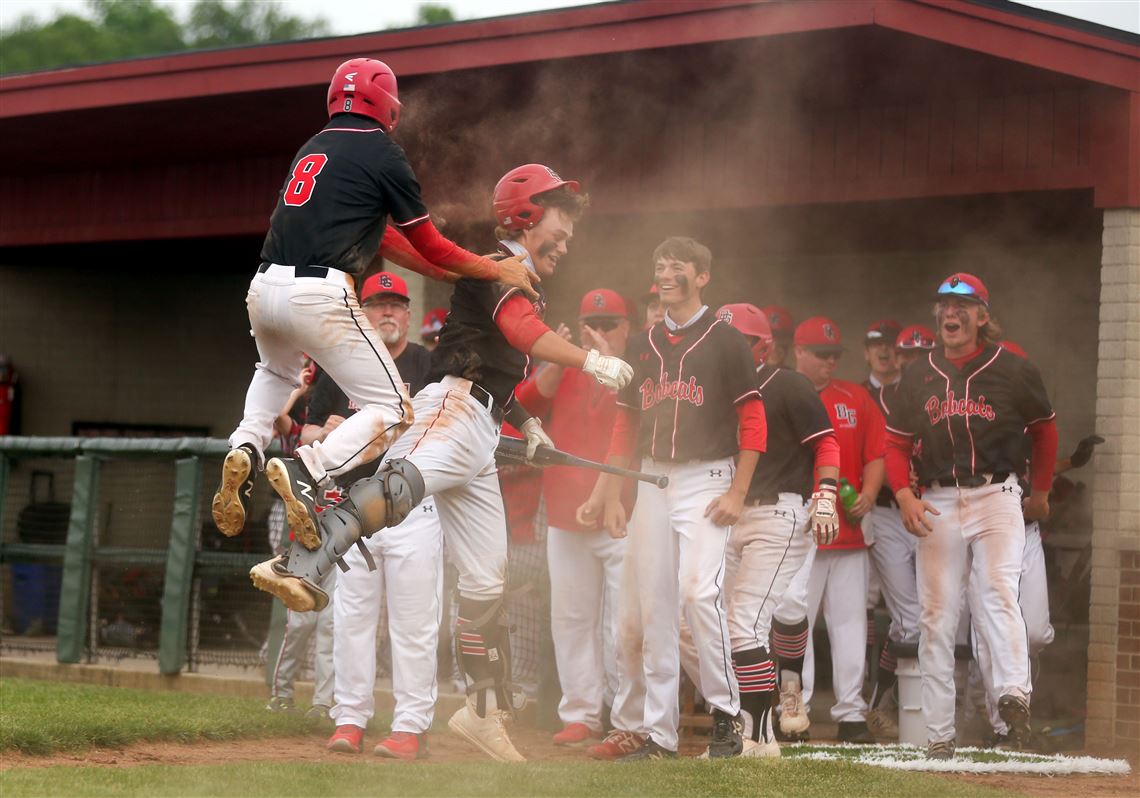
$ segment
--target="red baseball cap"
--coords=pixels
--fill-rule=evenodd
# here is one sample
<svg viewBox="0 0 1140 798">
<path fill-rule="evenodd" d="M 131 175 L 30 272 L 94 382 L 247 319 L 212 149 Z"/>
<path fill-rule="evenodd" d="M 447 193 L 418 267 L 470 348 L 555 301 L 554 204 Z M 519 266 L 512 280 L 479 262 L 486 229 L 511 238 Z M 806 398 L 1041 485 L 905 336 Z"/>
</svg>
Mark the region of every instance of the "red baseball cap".
<svg viewBox="0 0 1140 798">
<path fill-rule="evenodd" d="M 360 293 L 360 302 L 363 303 L 368 299 L 374 296 L 384 294 L 390 294 L 411 301 L 406 283 L 400 276 L 387 272 L 379 272 L 366 279 L 363 284 Z"/>
<path fill-rule="evenodd" d="M 793 343 L 797 346 L 803 346 L 810 349 L 818 354 L 825 353 L 838 353 L 843 351 L 841 344 L 839 327 L 827 317 L 818 316 L 807 319 L 796 328 Z"/>
<path fill-rule="evenodd" d="M 582 319 L 607 317 L 612 318 L 628 318 L 628 314 L 625 301 L 617 292 L 603 288 L 589 291 L 583 296 L 580 306 L 579 318 Z"/>
<path fill-rule="evenodd" d="M 447 317 L 447 310 L 443 308 L 434 308 L 426 313 L 423 318 L 420 331 L 421 337 L 432 336 L 437 335 L 443 327 Z"/>
<path fill-rule="evenodd" d="M 653 283 L 648 291 L 643 295 L 642 300 L 648 303 L 648 302 L 657 301 L 659 292 L 659 289 L 656 283 Z"/>
<path fill-rule="evenodd" d="M 899 333 L 902 329 L 902 325 L 898 322 L 892 319 L 884 319 L 872 323 L 866 330 L 864 342 L 867 343 L 879 342 L 884 341 L 893 345 Z"/>
<path fill-rule="evenodd" d="M 792 337 L 795 329 L 795 325 L 792 315 L 786 308 L 776 305 L 769 305 L 759 308 L 768 319 L 771 330 L 774 337 L 786 339 Z"/>
<path fill-rule="evenodd" d="M 907 327 L 900 331 L 896 338 L 895 345 L 897 349 L 906 350 L 920 349 L 925 350 L 933 350 L 936 345 L 935 333 L 925 326 L 916 324 Z"/>
<path fill-rule="evenodd" d="M 936 299 L 940 299 L 953 296 L 977 302 L 989 308 L 989 294 L 988 290 L 980 278 L 968 273 L 958 272 L 945 279 L 938 288 Z"/>
</svg>

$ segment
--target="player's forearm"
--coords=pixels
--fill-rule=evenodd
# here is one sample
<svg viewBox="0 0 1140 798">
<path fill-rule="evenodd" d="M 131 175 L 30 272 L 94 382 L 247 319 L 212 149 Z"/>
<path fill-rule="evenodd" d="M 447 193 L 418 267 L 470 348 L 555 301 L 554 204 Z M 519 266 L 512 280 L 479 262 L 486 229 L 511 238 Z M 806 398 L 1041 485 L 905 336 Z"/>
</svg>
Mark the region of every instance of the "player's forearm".
<svg viewBox="0 0 1140 798">
<path fill-rule="evenodd" d="M 837 485 L 839 477 L 839 468 L 836 466 L 831 466 L 823 465 L 816 468 L 815 474 L 816 480 L 813 489 L 817 491 L 822 480 L 828 480 Z"/>
<path fill-rule="evenodd" d="M 883 484 L 885 476 L 885 460 L 881 457 L 865 464 L 862 476 L 862 495 L 872 502 L 878 494 Z"/>
<path fill-rule="evenodd" d="M 405 230 L 405 235 L 419 253 L 432 264 L 460 276 L 489 281 L 497 281 L 500 277 L 500 268 L 496 262 L 484 256 L 477 255 L 459 246 L 442 235 L 429 219 Z"/>
<path fill-rule="evenodd" d="M 309 445 L 314 442 L 323 440 L 326 434 L 323 426 L 312 424 L 305 424 L 302 428 L 299 441 L 301 445 Z"/>
<path fill-rule="evenodd" d="M 564 372 L 564 366 L 548 362 L 539 366 L 535 373 L 534 380 L 535 389 L 546 399 L 552 399 L 556 394 Z"/>
<path fill-rule="evenodd" d="M 532 358 L 565 367 L 581 369 L 585 364 L 588 353 L 584 350 L 559 336 L 551 330 L 547 329 L 533 344 L 528 353 Z"/>
<path fill-rule="evenodd" d="M 379 251 L 381 257 L 404 268 L 438 281 L 451 282 L 458 280 L 460 275 L 440 268 L 426 259 L 392 226 L 387 226 L 385 230 Z"/>
<path fill-rule="evenodd" d="M 736 469 L 730 490 L 742 497 L 746 496 L 761 453 L 751 449 L 743 449 L 739 452 Z"/>
</svg>

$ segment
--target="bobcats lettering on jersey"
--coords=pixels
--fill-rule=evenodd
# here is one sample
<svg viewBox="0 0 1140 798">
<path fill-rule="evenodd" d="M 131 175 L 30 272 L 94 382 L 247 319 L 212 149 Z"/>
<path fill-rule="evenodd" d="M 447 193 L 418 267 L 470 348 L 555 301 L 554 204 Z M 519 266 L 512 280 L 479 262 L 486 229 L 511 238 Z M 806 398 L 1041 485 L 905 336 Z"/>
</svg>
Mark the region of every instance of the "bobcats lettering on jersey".
<svg viewBox="0 0 1140 798">
<path fill-rule="evenodd" d="M 956 400 L 954 391 L 950 390 L 941 401 L 935 395 L 929 398 L 924 408 L 929 416 L 931 425 L 937 424 L 948 416 L 978 416 L 990 421 L 995 420 L 995 410 L 991 405 L 987 404 L 984 396 L 980 395 L 977 400 L 967 399 Z"/>
<path fill-rule="evenodd" d="M 679 380 L 669 380 L 668 373 L 664 373 L 660 381 L 646 379 L 641 385 L 639 390 L 641 397 L 641 410 L 647 410 L 667 399 L 675 399 L 689 402 L 698 407 L 704 404 L 704 388 L 698 384 L 695 377 L 691 377 L 686 383 Z"/>
</svg>

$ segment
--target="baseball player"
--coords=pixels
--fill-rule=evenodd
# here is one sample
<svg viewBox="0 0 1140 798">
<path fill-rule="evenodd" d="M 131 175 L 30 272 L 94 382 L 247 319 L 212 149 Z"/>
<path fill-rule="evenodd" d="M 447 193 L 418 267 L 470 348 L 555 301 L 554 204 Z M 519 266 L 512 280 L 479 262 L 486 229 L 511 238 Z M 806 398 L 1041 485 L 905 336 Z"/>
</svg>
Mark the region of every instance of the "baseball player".
<svg viewBox="0 0 1140 798">
<path fill-rule="evenodd" d="M 635 369 L 634 379 L 619 396 L 609 460 L 624 467 L 636 450 L 645 471 L 667 475 L 671 481 L 665 490 L 639 485 L 638 498 L 631 518 L 619 600 L 618 691 L 611 714 L 614 732 L 588 752 L 597 758 L 633 760 L 675 757 L 678 745 L 679 609 L 683 612 L 698 651 L 700 687 L 714 719 L 709 757 L 733 757 L 742 753 L 740 706 L 723 599 L 724 552 L 730 528 L 739 519 L 759 454 L 765 449 L 764 417 L 748 342 L 702 303 L 701 292 L 710 281 L 711 252 L 692 238 L 670 237 L 657 247 L 652 257 L 659 296 L 667 309 L 665 320 L 632 340 L 628 352 Z M 614 537 L 626 536 L 625 510 L 620 500 L 620 481 L 604 474 L 577 515 L 583 526 L 601 522 Z"/>
<path fill-rule="evenodd" d="M 989 311 L 989 292 L 979 277 L 956 272 L 938 286 L 935 315 L 942 345 L 906 369 L 891 407 L 886 472 L 906 529 L 920 538 L 917 551 L 917 582 L 921 609 L 919 655 L 930 759 L 950 759 L 955 753 L 954 702 L 954 643 L 963 586 L 969 583 L 973 596 L 974 625 L 990 648 L 999 715 L 1022 740 L 1029 734 L 1031 691 L 1027 637 L 1017 592 L 1026 535 L 1018 475 L 1023 460 L 1022 441 L 1026 429 L 1033 441 L 1031 493 L 1024 506 L 1025 518 L 1037 521 L 1048 516 L 1048 493 L 1053 477 L 1057 445 L 1055 417 L 1038 371 L 1030 362 L 996 345 L 1001 333 Z M 921 499 L 909 485 L 910 459 L 916 445 L 922 446 L 917 462 Z"/>
<path fill-rule="evenodd" d="M 409 399 L 387 351 L 361 314 L 353 287 L 376 254 L 388 215 L 406 238 L 390 229 L 384 241 L 397 240 L 443 270 L 490 281 L 499 280 L 533 294 L 532 278 L 518 257 L 497 262 L 465 251 L 441 236 L 429 218 L 418 184 L 402 148 L 391 139 L 400 112 L 395 75 L 383 62 L 359 57 L 343 63 L 334 74 L 327 93 L 328 124 L 300 148 L 286 178 L 261 251 L 262 263 L 252 279 L 246 301 L 260 359 L 247 393 L 243 419 L 230 438 L 232 449 L 224 459 L 222 480 L 211 506 L 217 528 L 228 537 L 240 533 L 245 523 L 254 478 L 272 434 L 273 421 L 295 384 L 306 351 L 361 409 L 322 441 L 298 448 L 295 458 L 276 458 L 265 465 L 267 477 L 285 502 L 289 523 L 303 545 L 311 549 L 320 544 L 315 521 L 315 488 L 377 457 L 413 422 Z"/>
<path fill-rule="evenodd" d="M 503 602 L 507 555 L 506 523 L 494 459 L 500 426 L 506 418 L 525 435 L 531 453 L 541 444 L 551 445 L 538 419 L 530 417 L 511 397 L 530 357 L 579 369 L 612 388 L 623 387 L 633 371 L 620 359 L 581 349 L 550 330 L 541 320 L 544 300 L 532 304 L 519 290 L 472 279 L 460 279 L 452 296 L 450 311 L 432 360 L 429 382 L 413 402 L 416 420 L 411 430 L 391 448 L 377 474 L 354 484 L 341 504 L 321 515 L 322 544 L 315 552 L 294 545 L 286 559 L 277 558 L 254 567 L 254 584 L 302 610 L 317 608 L 325 601 L 317 583 L 361 536 L 401 522 L 426 495 L 434 495 L 447 547 L 459 570 L 458 657 L 467 680 L 468 702 L 449 720 L 449 727 L 499 761 L 521 761 L 504 728 L 511 707 L 510 652 Z M 528 164 L 509 171 L 496 186 L 493 200 L 502 254 L 514 253 L 541 276 L 551 276 L 565 253 L 576 222 L 588 202 L 575 181 L 565 181 L 545 165 Z"/>
<path fill-rule="evenodd" d="M 882 596 L 891 620 L 886 643 L 880 651 L 875 685 L 866 719 L 869 730 L 876 737 L 898 736 L 897 724 L 887 709 L 897 680 L 895 673 L 899 646 L 916 647 L 918 640 L 918 603 L 915 570 L 915 538 L 904 529 L 892 491 L 884 483 L 861 525 L 867 542 L 871 568 L 872 592 Z M 885 417 L 889 415 L 888 401 L 900 379 L 899 346 L 902 327 L 897 321 L 886 319 L 874 323 L 868 327 L 864 340 L 864 356 L 869 368 L 869 375 L 863 386 L 877 402 Z M 877 605 L 879 596 L 875 596 L 872 604 Z M 869 625 L 869 634 L 873 634 L 873 625 Z M 914 344 L 913 337 L 906 343 Z"/>
<path fill-rule="evenodd" d="M 551 629 L 562 696 L 558 713 L 565 727 L 553 736 L 554 745 L 578 747 L 598 742 L 602 736 L 604 713 L 617 691 L 615 608 L 626 541 L 577 522 L 576 508 L 589 498 L 598 475 L 581 468 L 547 467 L 542 473 L 548 525 L 547 550 L 551 597 Z M 544 427 L 560 450 L 595 461 L 605 460 L 617 411 L 617 394 L 578 371 L 545 365 L 516 389 L 516 397 L 528 412 L 544 420 Z M 580 301 L 579 338 L 582 344 L 619 357 L 624 356 L 631 328 L 625 302 L 619 294 L 606 288 L 588 291 Z M 623 493 L 628 511 L 633 507 L 634 487 L 627 480 Z"/>
<path fill-rule="evenodd" d="M 787 367 L 788 357 L 791 351 L 792 341 L 795 329 L 795 325 L 791 313 L 784 307 L 777 305 L 767 305 L 760 309 L 769 321 L 769 325 L 772 332 L 773 342 L 768 355 L 768 364 L 776 368 Z"/>
<path fill-rule="evenodd" d="M 809 726 L 808 715 L 814 683 L 814 663 L 810 632 L 822 608 L 831 645 L 833 680 L 836 702 L 831 711 L 840 742 L 863 743 L 873 742 L 865 722 L 866 704 L 861 694 L 865 668 L 867 579 L 868 565 L 866 545 L 860 523 L 873 505 L 882 483 L 885 429 L 882 413 L 874 399 L 860 386 L 831 377 L 843 351 L 838 325 L 826 317 L 811 317 L 798 326 L 793 340 L 797 371 L 806 377 L 818 392 L 838 437 L 840 452 L 839 475 L 859 493 L 856 502 L 841 512 L 838 536 L 810 551 L 774 613 L 783 637 L 774 639 L 777 656 L 781 656 L 781 730 L 788 735 L 805 735 Z M 793 668 L 802 661 L 802 682 Z M 788 638 L 794 635 L 802 641 L 788 647 Z"/>
<path fill-rule="evenodd" d="M 338 576 L 331 607 L 315 615 L 334 617 L 332 655 L 335 674 L 335 704 L 330 715 L 338 726 L 325 747 L 336 752 L 361 753 L 364 732 L 372 716 L 376 668 L 376 633 L 385 596 L 387 601 L 395 705 L 391 734 L 373 748 L 376 755 L 411 760 L 427 754 L 426 732 L 432 720 L 437 691 L 434 664 L 439 625 L 424 625 L 424 617 L 439 618 L 442 537 L 433 501 L 427 499 L 399 526 L 363 541 L 373 564 L 358 547 L 352 549 L 343 557 L 348 570 Z M 361 287 L 360 304 L 364 314 L 388 349 L 411 395 L 425 385 L 431 358 L 424 348 L 407 341 L 410 297 L 404 279 L 384 271 L 368 278 Z M 326 374 L 315 385 L 304 436 L 319 441 L 358 409 Z M 342 491 L 333 496 L 326 494 L 326 500 L 340 500 Z M 315 613 L 290 613 L 301 618 Z M 351 485 L 354 474 L 342 478 Z"/>
<path fill-rule="evenodd" d="M 812 539 L 827 545 L 839 531 L 836 494 L 839 474 L 840 448 L 832 423 L 818 393 L 803 375 L 766 364 L 772 341 L 769 322 L 761 310 L 750 304 L 731 304 L 718 309 L 717 316 L 735 326 L 751 343 L 767 425 L 767 451 L 761 456 L 748 491 L 745 508 L 731 532 L 726 557 L 725 589 L 728 594 L 728 620 L 734 669 L 739 685 L 745 735 L 743 757 L 777 757 L 781 752 L 774 733 L 771 710 L 776 693 L 776 669 L 768 648 L 774 608 L 813 547 Z"/>
<path fill-rule="evenodd" d="M 645 308 L 644 329 L 647 330 L 663 320 L 665 316 L 665 308 L 658 295 L 658 287 L 654 283 L 644 297 Z"/>
</svg>

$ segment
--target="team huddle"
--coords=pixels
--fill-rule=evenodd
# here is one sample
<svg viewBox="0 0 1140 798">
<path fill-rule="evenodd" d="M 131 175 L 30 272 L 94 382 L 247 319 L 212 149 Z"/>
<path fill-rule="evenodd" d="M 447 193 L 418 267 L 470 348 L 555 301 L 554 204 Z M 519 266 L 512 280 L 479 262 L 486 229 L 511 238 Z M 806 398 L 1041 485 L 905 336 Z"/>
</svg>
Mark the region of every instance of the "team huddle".
<svg viewBox="0 0 1140 798">
<path fill-rule="evenodd" d="M 282 502 L 292 540 L 285 552 L 253 568 L 250 578 L 296 613 L 333 613 L 336 682 L 330 750 L 359 753 L 371 714 L 381 593 L 387 589 L 396 706 L 392 732 L 374 752 L 407 760 L 424 756 L 434 708 L 443 547 L 458 570 L 458 620 L 453 638 L 468 697 L 448 728 L 498 761 L 523 761 L 508 733 L 517 702 L 506 613 L 507 521 L 494 454 L 504 428 L 525 439 L 529 458 L 540 446 L 668 477 L 666 488 L 578 468 L 552 467 L 542 472 L 551 590 L 551 625 L 562 694 L 557 745 L 584 747 L 591 758 L 623 761 L 674 757 L 678 753 L 682 667 L 713 717 L 706 757 L 779 757 L 779 741 L 808 739 L 815 669 L 811 632 L 822 610 L 830 639 L 835 704 L 830 711 L 842 742 L 870 742 L 893 732 L 894 657 L 918 657 L 929 758 L 955 756 L 955 644 L 972 639 L 995 735 L 1014 746 L 1028 743 L 1032 658 L 1051 638 L 1047 604 L 1022 610 L 1042 554 L 1036 521 L 1046 518 L 1058 447 L 1054 415 L 1037 368 L 1013 345 L 1003 344 L 982 280 L 956 273 L 931 291 L 935 328 L 872 323 L 862 342 L 871 377 L 862 386 L 832 377 L 843 348 L 838 325 L 820 315 L 794 326 L 786 309 L 738 303 L 711 310 L 701 298 L 713 275 L 711 250 L 691 237 L 669 236 L 651 255 L 649 307 L 641 330 L 618 292 L 599 287 L 581 298 L 578 335 L 546 326 L 542 281 L 554 275 L 590 202 L 579 184 L 538 163 L 513 168 L 494 185 L 492 220 L 499 252 L 477 256 L 445 238 L 432 223 L 410 163 L 391 137 L 401 114 L 395 77 L 384 63 L 360 57 L 341 65 L 328 88 L 329 123 L 301 147 L 289 169 L 246 300 L 259 359 L 211 510 L 220 532 L 236 536 L 245 526 L 253 482 L 262 471 Z M 431 354 L 386 336 L 381 303 L 408 299 L 403 280 L 387 272 L 360 281 L 376 256 L 454 286 L 450 307 Z M 265 459 L 276 420 L 296 390 L 306 355 L 321 366 L 325 396 L 292 455 Z M 870 703 L 864 699 L 869 608 L 882 594 L 891 624 Z"/>
</svg>

